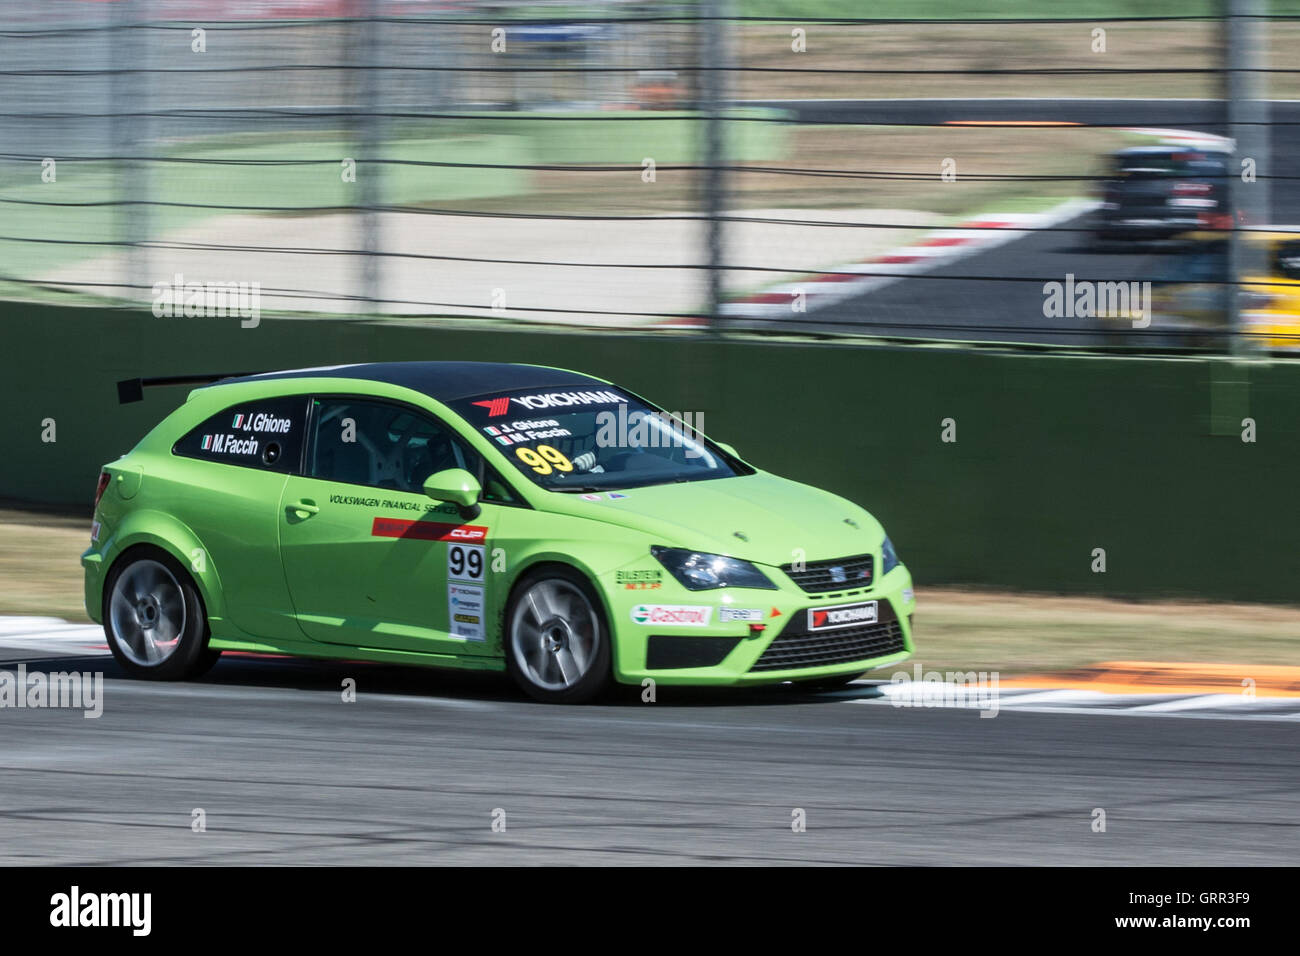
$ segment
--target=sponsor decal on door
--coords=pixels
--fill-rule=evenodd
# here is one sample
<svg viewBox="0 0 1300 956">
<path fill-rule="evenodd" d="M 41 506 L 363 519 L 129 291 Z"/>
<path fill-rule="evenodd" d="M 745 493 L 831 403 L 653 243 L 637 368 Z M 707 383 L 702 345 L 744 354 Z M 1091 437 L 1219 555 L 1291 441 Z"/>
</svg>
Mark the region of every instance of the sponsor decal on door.
<svg viewBox="0 0 1300 956">
<path fill-rule="evenodd" d="M 374 517 L 372 525 L 371 536 L 437 541 L 447 541 L 471 543 L 480 543 L 485 541 L 489 528 L 485 526 L 467 525 L 399 519 L 383 517 Z"/>
<path fill-rule="evenodd" d="M 477 586 L 448 582 L 448 599 L 449 631 L 452 635 L 474 641 L 485 641 L 484 616 L 484 588 Z"/>
<path fill-rule="evenodd" d="M 455 581 L 481 582 L 484 574 L 485 560 L 485 547 L 479 546 L 448 543 L 448 580 Z"/>
</svg>

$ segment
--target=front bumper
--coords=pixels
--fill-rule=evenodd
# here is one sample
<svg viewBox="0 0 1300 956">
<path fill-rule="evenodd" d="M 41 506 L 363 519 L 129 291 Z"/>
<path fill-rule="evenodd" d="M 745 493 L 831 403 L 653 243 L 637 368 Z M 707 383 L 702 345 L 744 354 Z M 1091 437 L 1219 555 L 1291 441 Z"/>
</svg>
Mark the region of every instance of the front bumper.
<svg viewBox="0 0 1300 956">
<path fill-rule="evenodd" d="M 790 584 L 776 590 L 722 589 L 709 593 L 664 587 L 662 594 L 617 591 L 609 595 L 615 653 L 615 677 L 620 683 L 638 684 L 648 678 L 666 685 L 744 685 L 822 679 L 855 674 L 907 659 L 913 651 L 911 618 L 915 605 L 910 574 L 901 564 L 868 588 L 823 595 L 809 594 Z M 876 619 L 827 627 L 813 627 L 810 611 L 860 606 L 875 601 Z M 646 619 L 646 608 L 708 609 L 708 624 L 665 624 Z M 722 621 L 723 615 L 747 619 Z M 748 620 L 757 611 L 761 619 Z"/>
<path fill-rule="evenodd" d="M 1156 242 L 1172 240 L 1185 233 L 1198 227 L 1198 219 L 1173 217 L 1153 214 L 1147 217 L 1137 216 L 1100 220 L 1094 227 L 1096 237 L 1104 241 L 1108 240 L 1142 242 L 1147 241 Z"/>
</svg>

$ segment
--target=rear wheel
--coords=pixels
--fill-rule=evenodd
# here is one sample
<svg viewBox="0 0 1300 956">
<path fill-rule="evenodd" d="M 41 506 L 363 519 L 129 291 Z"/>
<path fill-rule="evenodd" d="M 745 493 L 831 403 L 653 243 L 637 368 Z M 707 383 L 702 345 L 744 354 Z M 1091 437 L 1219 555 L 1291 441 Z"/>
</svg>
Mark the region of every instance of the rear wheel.
<svg viewBox="0 0 1300 956">
<path fill-rule="evenodd" d="M 506 613 L 505 651 L 508 673 L 523 690 L 537 700 L 554 703 L 581 703 L 592 699 L 610 684 L 612 659 L 610 636 L 592 588 L 582 576 L 566 568 L 550 567 L 528 575 L 517 586 Z"/>
<path fill-rule="evenodd" d="M 130 551 L 115 564 L 106 583 L 103 612 L 103 625 L 110 651 L 121 666 L 133 676 L 146 679 L 177 680 L 200 676 L 213 666 L 221 653 L 207 648 L 209 632 L 202 601 L 191 578 L 171 556 L 156 548 L 138 548 Z"/>
</svg>

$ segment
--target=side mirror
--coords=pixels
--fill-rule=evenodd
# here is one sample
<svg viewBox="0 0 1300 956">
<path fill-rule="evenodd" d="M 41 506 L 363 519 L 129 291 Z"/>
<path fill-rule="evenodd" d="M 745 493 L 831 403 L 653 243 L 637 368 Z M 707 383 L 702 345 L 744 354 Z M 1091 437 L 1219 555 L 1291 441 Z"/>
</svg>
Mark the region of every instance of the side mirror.
<svg viewBox="0 0 1300 956">
<path fill-rule="evenodd" d="M 429 497 L 437 501 L 459 505 L 463 517 L 475 517 L 479 510 L 477 505 L 482 489 L 476 478 L 464 469 L 454 468 L 444 470 L 431 475 L 423 482 L 423 491 Z"/>
<path fill-rule="evenodd" d="M 733 446 L 725 442 L 715 441 L 714 444 L 733 457 L 740 458 L 739 454 Z"/>
</svg>

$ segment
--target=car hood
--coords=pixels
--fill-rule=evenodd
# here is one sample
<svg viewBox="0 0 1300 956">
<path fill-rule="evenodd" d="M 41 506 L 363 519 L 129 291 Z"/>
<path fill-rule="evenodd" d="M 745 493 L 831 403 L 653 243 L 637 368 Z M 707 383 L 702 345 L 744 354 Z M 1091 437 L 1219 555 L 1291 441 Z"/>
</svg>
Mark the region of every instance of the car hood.
<svg viewBox="0 0 1300 956">
<path fill-rule="evenodd" d="M 636 488 L 613 492 L 627 497 L 610 498 L 610 492 L 602 492 L 597 501 L 570 494 L 548 493 L 547 509 L 638 530 L 658 538 L 661 545 L 722 554 L 769 565 L 783 565 L 799 558 L 814 561 L 877 552 L 884 536 L 881 526 L 867 511 L 829 492 L 763 472 L 750 475 Z"/>
</svg>

